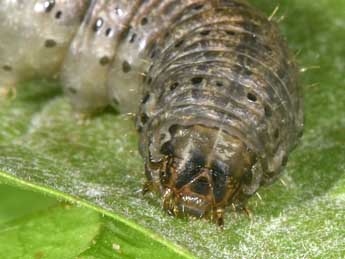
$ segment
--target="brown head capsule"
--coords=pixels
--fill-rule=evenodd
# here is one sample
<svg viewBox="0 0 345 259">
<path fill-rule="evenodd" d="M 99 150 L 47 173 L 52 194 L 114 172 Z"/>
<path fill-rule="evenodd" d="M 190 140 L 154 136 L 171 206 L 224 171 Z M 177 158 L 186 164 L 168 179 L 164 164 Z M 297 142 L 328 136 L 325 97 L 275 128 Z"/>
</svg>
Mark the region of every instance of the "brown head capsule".
<svg viewBox="0 0 345 259">
<path fill-rule="evenodd" d="M 243 207 L 247 199 L 255 193 L 260 186 L 271 183 L 277 178 L 287 161 L 288 154 L 296 144 L 303 127 L 303 118 L 300 93 L 296 83 L 297 74 L 296 66 L 275 24 L 242 1 L 187 1 L 183 4 L 173 6 L 173 1 L 165 1 L 170 3 L 169 12 L 164 19 L 170 20 L 169 26 L 160 33 L 155 33 L 154 56 L 143 87 L 147 97 L 143 99 L 138 118 L 138 127 L 141 133 L 141 150 L 146 162 L 146 174 L 148 181 L 143 191 L 152 190 L 162 193 L 163 206 L 170 214 L 178 216 L 190 215 L 198 218 L 207 217 L 222 225 L 224 212 L 226 206 Z M 156 17 L 147 17 L 152 21 Z"/>
</svg>

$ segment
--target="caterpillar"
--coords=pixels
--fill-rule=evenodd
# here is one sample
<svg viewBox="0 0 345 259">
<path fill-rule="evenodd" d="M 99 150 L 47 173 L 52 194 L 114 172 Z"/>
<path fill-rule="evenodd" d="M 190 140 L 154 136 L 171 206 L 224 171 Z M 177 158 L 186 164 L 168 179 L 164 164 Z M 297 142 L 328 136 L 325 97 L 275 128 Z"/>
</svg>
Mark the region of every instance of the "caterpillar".
<svg viewBox="0 0 345 259">
<path fill-rule="evenodd" d="M 237 0 L 76 0 L 2 0 L 0 7 L 0 84 L 1 90 L 13 88 L 21 81 L 36 77 L 47 78 L 60 78 L 66 94 L 75 110 L 81 113 L 90 113 L 111 105 L 123 113 L 136 112 L 136 126 L 140 136 L 139 150 L 144 159 L 146 180 L 142 193 L 153 191 L 161 195 L 163 208 L 170 214 L 181 217 L 209 218 L 219 225 L 223 225 L 226 206 L 245 208 L 246 201 L 262 186 L 270 184 L 278 178 L 287 162 L 290 151 L 296 146 L 303 130 L 303 110 L 301 90 L 298 86 L 298 72 L 296 63 L 279 31 L 277 24 L 244 1 Z"/>
</svg>

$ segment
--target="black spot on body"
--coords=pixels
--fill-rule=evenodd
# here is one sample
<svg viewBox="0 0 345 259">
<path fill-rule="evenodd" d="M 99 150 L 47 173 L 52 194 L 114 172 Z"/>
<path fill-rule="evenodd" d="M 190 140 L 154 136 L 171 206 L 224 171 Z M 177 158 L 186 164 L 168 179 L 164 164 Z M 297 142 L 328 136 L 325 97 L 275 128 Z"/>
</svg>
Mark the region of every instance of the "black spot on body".
<svg viewBox="0 0 345 259">
<path fill-rule="evenodd" d="M 203 78 L 201 77 L 195 77 L 191 79 L 191 81 L 193 85 L 197 85 L 201 83 L 203 80 Z"/>
<path fill-rule="evenodd" d="M 198 152 L 193 152 L 192 155 L 189 160 L 185 163 L 184 168 L 182 168 L 177 179 L 175 187 L 179 189 L 181 188 L 185 185 L 189 183 L 197 176 L 201 173 L 202 168 L 205 164 L 205 160 L 203 155 Z"/>
<path fill-rule="evenodd" d="M 147 17 L 143 17 L 141 21 L 141 25 L 143 26 L 147 24 L 148 22 L 148 21 Z"/>
<path fill-rule="evenodd" d="M 113 32 L 112 28 L 107 28 L 105 32 L 105 34 L 108 38 L 109 37 L 113 36 Z"/>
<path fill-rule="evenodd" d="M 216 84 L 216 86 L 221 87 L 225 86 L 224 85 L 224 83 L 220 81 L 217 81 Z"/>
<path fill-rule="evenodd" d="M 247 97 L 249 101 L 254 102 L 258 101 L 257 100 L 256 94 L 255 96 L 254 94 L 249 92 L 248 94 L 247 92 Z"/>
<path fill-rule="evenodd" d="M 99 61 L 100 65 L 105 66 L 109 64 L 110 62 L 110 58 L 107 56 L 103 56 Z"/>
<path fill-rule="evenodd" d="M 63 13 L 61 12 L 63 11 L 57 11 L 55 15 L 55 16 L 56 19 L 60 19 L 61 18 Z"/>
<path fill-rule="evenodd" d="M 133 33 L 129 41 L 130 43 L 134 43 L 137 36 L 137 34 L 135 33 Z"/>
<path fill-rule="evenodd" d="M 52 48 L 56 46 L 57 44 L 57 42 L 55 40 L 51 39 L 47 39 L 44 44 L 46 48 Z"/>
<path fill-rule="evenodd" d="M 201 37 L 202 36 L 206 36 L 210 34 L 210 32 L 211 31 L 208 30 L 200 32 Z"/>
<path fill-rule="evenodd" d="M 164 143 L 161 148 L 160 151 L 161 154 L 169 156 L 174 154 L 174 148 L 171 142 L 169 140 L 168 142 Z"/>
<path fill-rule="evenodd" d="M 122 65 L 122 69 L 124 73 L 127 73 L 131 71 L 131 65 L 127 62 L 129 61 L 123 61 Z"/>
<path fill-rule="evenodd" d="M 12 67 L 8 65 L 4 65 L 2 68 L 4 71 L 9 72 L 13 70 L 13 68 Z"/>
<path fill-rule="evenodd" d="M 196 4 L 191 7 L 195 10 L 200 10 L 205 6 L 202 4 Z"/>
</svg>

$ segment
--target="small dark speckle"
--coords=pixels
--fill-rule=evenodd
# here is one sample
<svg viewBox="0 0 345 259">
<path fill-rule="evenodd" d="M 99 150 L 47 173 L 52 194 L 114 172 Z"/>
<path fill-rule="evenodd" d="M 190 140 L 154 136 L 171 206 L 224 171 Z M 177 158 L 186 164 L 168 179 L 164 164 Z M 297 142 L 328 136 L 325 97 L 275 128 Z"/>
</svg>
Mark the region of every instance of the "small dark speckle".
<svg viewBox="0 0 345 259">
<path fill-rule="evenodd" d="M 181 47 L 184 42 L 185 41 L 181 40 L 175 44 L 175 48 L 177 48 Z"/>
<path fill-rule="evenodd" d="M 226 31 L 226 34 L 230 36 L 234 36 L 235 34 L 235 32 L 233 31 Z"/>
<path fill-rule="evenodd" d="M 45 42 L 45 47 L 48 48 L 52 48 L 56 46 L 57 44 L 55 40 L 51 39 L 47 39 Z"/>
<path fill-rule="evenodd" d="M 203 80 L 203 78 L 201 77 L 195 77 L 191 79 L 192 84 L 195 85 L 200 84 Z"/>
<path fill-rule="evenodd" d="M 225 86 L 224 85 L 223 82 L 219 81 L 217 81 L 216 84 L 216 86 L 221 87 Z"/>
<path fill-rule="evenodd" d="M 133 33 L 129 41 L 130 43 L 134 43 L 137 35 L 136 33 Z"/>
<path fill-rule="evenodd" d="M 170 85 L 169 89 L 172 91 L 176 89 L 179 85 L 179 83 L 178 82 L 174 82 L 174 83 Z"/>
<path fill-rule="evenodd" d="M 108 65 L 110 62 L 110 58 L 106 56 L 103 56 L 99 61 L 99 63 L 103 66 Z"/>
<path fill-rule="evenodd" d="M 148 22 L 148 20 L 145 16 L 143 19 L 142 17 L 141 24 L 142 26 L 146 25 Z"/>
<path fill-rule="evenodd" d="M 12 71 L 12 67 L 8 65 L 4 65 L 2 68 L 3 70 L 8 72 L 11 71 Z"/>
<path fill-rule="evenodd" d="M 127 73 L 131 71 L 131 65 L 127 62 L 129 61 L 124 61 L 122 64 L 122 69 L 124 73 Z"/>
<path fill-rule="evenodd" d="M 194 10 L 198 10 L 202 9 L 204 5 L 202 4 L 197 4 L 193 6 L 193 8 Z"/>
<path fill-rule="evenodd" d="M 107 28 L 105 32 L 105 35 L 108 37 L 112 37 L 113 36 L 113 32 L 112 28 Z"/>
<path fill-rule="evenodd" d="M 257 97 L 252 93 L 248 93 L 247 96 L 248 100 L 254 102 L 256 102 L 257 101 Z"/>
<path fill-rule="evenodd" d="M 210 32 L 211 31 L 208 30 L 200 32 L 201 37 L 202 36 L 206 36 L 210 34 Z"/>
<path fill-rule="evenodd" d="M 55 15 L 55 17 L 56 19 L 60 19 L 62 16 L 62 11 L 57 11 Z"/>
</svg>

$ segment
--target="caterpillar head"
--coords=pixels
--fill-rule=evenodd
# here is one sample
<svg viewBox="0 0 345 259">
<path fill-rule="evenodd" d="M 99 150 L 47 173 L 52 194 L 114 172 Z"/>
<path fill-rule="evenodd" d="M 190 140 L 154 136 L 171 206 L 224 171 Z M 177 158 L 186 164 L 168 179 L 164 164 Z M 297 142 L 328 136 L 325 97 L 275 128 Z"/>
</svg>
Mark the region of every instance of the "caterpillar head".
<svg viewBox="0 0 345 259">
<path fill-rule="evenodd" d="M 238 196 L 243 185 L 251 181 L 251 169 L 255 161 L 255 156 L 240 139 L 232 136 L 221 130 L 197 125 L 198 126 L 185 127 L 177 126 L 170 132 L 172 133 L 171 140 L 163 144 L 161 148 L 161 152 L 165 157 L 159 164 L 156 177 L 156 189 L 162 193 L 163 199 L 163 207 L 171 214 L 178 216 L 190 216 L 200 218 L 211 218 L 221 226 L 223 222 L 224 207 L 230 203 L 237 204 Z M 151 174 L 155 169 L 149 163 L 148 169 Z"/>
</svg>

